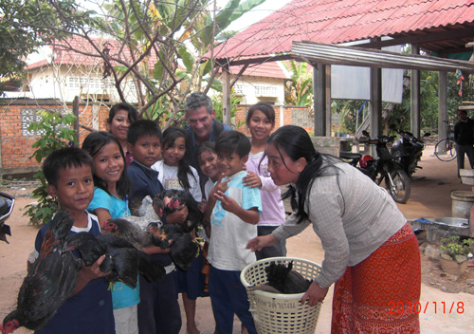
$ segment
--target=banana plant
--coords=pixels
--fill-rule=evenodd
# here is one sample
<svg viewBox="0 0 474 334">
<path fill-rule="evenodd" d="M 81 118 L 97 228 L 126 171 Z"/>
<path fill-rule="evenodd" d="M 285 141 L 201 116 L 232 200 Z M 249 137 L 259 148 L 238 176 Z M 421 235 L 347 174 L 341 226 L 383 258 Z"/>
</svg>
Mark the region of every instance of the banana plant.
<svg viewBox="0 0 474 334">
<path fill-rule="evenodd" d="M 288 62 L 282 62 L 286 69 L 292 73 L 291 79 L 286 82 L 285 87 L 285 101 L 287 104 L 299 106 L 311 106 L 312 104 L 313 93 L 312 80 L 312 73 L 308 72 L 307 63 L 301 62 L 296 62 L 291 60 Z"/>
</svg>

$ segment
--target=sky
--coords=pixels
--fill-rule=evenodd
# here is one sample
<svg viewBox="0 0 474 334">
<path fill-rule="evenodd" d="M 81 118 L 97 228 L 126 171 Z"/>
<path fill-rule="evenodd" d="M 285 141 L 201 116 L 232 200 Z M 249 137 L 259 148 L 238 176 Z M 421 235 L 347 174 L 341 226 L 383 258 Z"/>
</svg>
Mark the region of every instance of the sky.
<svg viewBox="0 0 474 334">
<path fill-rule="evenodd" d="M 257 22 L 263 18 L 269 15 L 283 6 L 293 0 L 266 0 L 265 2 L 250 11 L 231 24 L 226 30 L 236 30 L 241 31 L 247 28 L 251 25 Z M 216 0 L 218 6 L 224 7 L 229 0 Z M 242 4 L 245 0 L 241 0 Z"/>
<path fill-rule="evenodd" d="M 293 0 L 266 0 L 266 1 L 245 14 L 237 20 L 228 26 L 226 30 L 235 30 L 240 31 L 244 30 L 250 26 L 255 23 L 279 9 L 286 4 Z M 44 52 L 40 50 L 40 54 L 36 53 L 31 54 L 27 59 L 27 63 L 33 63 L 43 59 L 49 55 L 41 54 Z M 218 7 L 222 8 L 226 5 L 229 0 L 216 0 Z M 84 4 L 96 3 L 94 1 L 82 0 Z M 247 0 L 241 0 L 241 4 L 242 3 Z M 46 51 L 49 52 L 49 47 Z"/>
</svg>

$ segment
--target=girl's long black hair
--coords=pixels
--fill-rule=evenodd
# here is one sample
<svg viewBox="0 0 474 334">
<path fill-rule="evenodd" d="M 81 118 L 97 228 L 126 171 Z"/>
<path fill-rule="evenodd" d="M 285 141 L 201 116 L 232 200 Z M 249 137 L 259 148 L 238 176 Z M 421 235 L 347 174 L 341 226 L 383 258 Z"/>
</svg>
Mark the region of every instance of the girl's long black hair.
<svg viewBox="0 0 474 334">
<path fill-rule="evenodd" d="M 334 167 L 334 163 L 338 161 L 337 158 L 319 153 L 314 147 L 311 139 L 306 130 L 298 126 L 286 125 L 277 130 L 268 138 L 267 143 L 272 143 L 279 153 L 284 163 L 281 151 L 284 150 L 288 156 L 292 161 L 296 161 L 301 158 L 305 158 L 307 165 L 301 173 L 296 184 L 296 188 L 290 185 L 288 190 L 282 195 L 282 199 L 290 198 L 291 207 L 298 214 L 298 223 L 308 218 L 308 214 L 304 210 L 307 197 L 308 191 L 312 187 L 314 179 L 321 176 L 325 172 L 328 167 Z M 298 196 L 299 201 L 296 201 L 296 193 Z"/>
<path fill-rule="evenodd" d="M 85 150 L 94 158 L 99 152 L 103 147 L 111 143 L 115 143 L 118 145 L 122 158 L 124 162 L 124 168 L 121 176 L 117 183 L 117 192 L 119 196 L 123 199 L 130 193 L 131 189 L 131 183 L 127 175 L 125 158 L 124 153 L 121 146 L 119 142 L 114 135 L 108 132 L 102 131 L 94 131 L 87 136 L 82 144 L 82 148 Z M 94 172 L 93 177 L 94 181 L 94 185 L 104 190 L 110 195 L 110 194 L 107 188 L 107 184 L 104 180 L 100 178 Z"/>
<path fill-rule="evenodd" d="M 163 150 L 171 146 L 175 143 L 176 139 L 183 137 L 185 141 L 186 151 L 190 150 L 189 149 L 189 140 L 188 136 L 187 131 L 182 128 L 172 126 L 163 131 Z M 188 175 L 190 175 L 194 178 L 195 177 L 191 170 L 189 163 L 185 160 L 185 156 L 180 161 L 178 167 L 178 179 L 180 184 L 184 190 L 189 191 L 191 186 L 189 182 Z"/>
</svg>

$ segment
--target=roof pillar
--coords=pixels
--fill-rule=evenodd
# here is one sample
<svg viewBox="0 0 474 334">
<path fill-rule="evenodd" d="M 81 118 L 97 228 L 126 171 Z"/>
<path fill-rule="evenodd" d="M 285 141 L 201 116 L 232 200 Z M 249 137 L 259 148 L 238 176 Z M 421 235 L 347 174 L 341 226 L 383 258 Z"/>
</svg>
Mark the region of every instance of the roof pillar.
<svg viewBox="0 0 474 334">
<path fill-rule="evenodd" d="M 230 99 L 231 87 L 230 80 L 229 67 L 227 64 L 222 67 L 222 73 L 223 95 L 222 93 L 223 99 L 222 98 L 223 104 L 223 123 L 229 125 L 231 124 L 231 106 Z"/>
<path fill-rule="evenodd" d="M 410 92 L 410 121 L 411 131 L 416 138 L 420 138 L 420 70 L 411 69 L 411 73 L 410 84 L 411 87 Z M 419 45 L 415 45 L 411 44 L 411 54 L 419 55 L 420 51 Z"/>
<path fill-rule="evenodd" d="M 439 98 L 438 106 L 439 110 L 438 111 L 438 140 L 446 139 L 447 135 L 448 120 L 447 99 L 447 71 L 439 71 L 439 78 L 438 89 L 439 93 L 438 100 Z"/>
<path fill-rule="evenodd" d="M 326 115 L 327 111 L 326 98 L 326 65 L 318 63 L 319 64 L 311 64 L 313 67 L 313 83 L 314 117 L 314 136 L 326 136 Z"/>
<path fill-rule="evenodd" d="M 369 103 L 370 125 L 370 136 L 373 138 L 381 136 L 381 124 L 382 102 L 382 68 L 370 68 L 370 99 Z M 371 150 L 371 155 L 376 155 L 375 151 L 374 146 L 370 146 Z"/>
</svg>

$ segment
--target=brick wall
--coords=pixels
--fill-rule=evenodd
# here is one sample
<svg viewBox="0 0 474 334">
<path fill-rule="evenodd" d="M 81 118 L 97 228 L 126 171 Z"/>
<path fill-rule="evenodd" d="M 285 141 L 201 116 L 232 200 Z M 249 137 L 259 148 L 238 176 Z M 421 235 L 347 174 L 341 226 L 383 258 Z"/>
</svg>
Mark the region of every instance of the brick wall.
<svg viewBox="0 0 474 334">
<path fill-rule="evenodd" d="M 54 109 L 65 110 L 64 106 L 58 103 L 54 100 L 9 100 L 0 100 L 0 174 L 6 174 L 25 173 L 41 166 L 34 159 L 30 158 L 35 151 L 32 147 L 33 143 L 38 139 L 38 136 L 25 134 L 26 129 L 22 129 L 22 112 L 24 117 L 28 117 L 33 120 L 37 112 L 42 109 Z M 301 107 L 286 107 L 275 106 L 276 116 L 275 130 L 283 125 L 293 124 L 303 126 L 308 132 L 313 133 L 313 121 L 307 118 L 303 123 L 299 120 L 299 116 L 308 114 L 307 108 Z M 92 112 L 92 105 L 79 105 L 79 124 L 87 126 L 89 128 L 93 128 Z M 241 106 L 235 115 L 235 119 L 236 129 L 248 135 L 251 135 L 245 125 L 245 119 L 247 111 L 250 106 Z M 99 130 L 106 130 L 105 126 L 109 110 L 106 106 L 99 108 L 98 117 Z M 84 128 L 80 128 L 80 144 L 90 132 Z M 282 125 L 280 121 L 280 111 L 283 110 L 284 115 Z M 72 111 L 72 105 L 67 105 L 67 108 Z M 295 114 L 297 121 L 300 124 L 295 124 Z"/>
<path fill-rule="evenodd" d="M 30 158 L 35 150 L 32 145 L 39 137 L 34 135 L 30 135 L 26 130 L 28 120 L 34 121 L 36 111 L 43 109 L 65 110 L 64 106 L 53 100 L 38 101 L 26 100 L 2 100 L 0 107 L 0 134 L 1 174 L 8 173 L 12 173 L 27 172 L 28 168 L 38 167 L 40 164 L 34 159 Z M 92 109 L 91 105 L 79 105 L 79 124 L 92 128 Z M 99 130 L 105 130 L 105 125 L 108 114 L 108 108 L 102 107 L 99 111 Z M 90 132 L 80 127 L 80 144 Z M 72 111 L 72 105 L 68 105 L 67 108 Z"/>
</svg>

